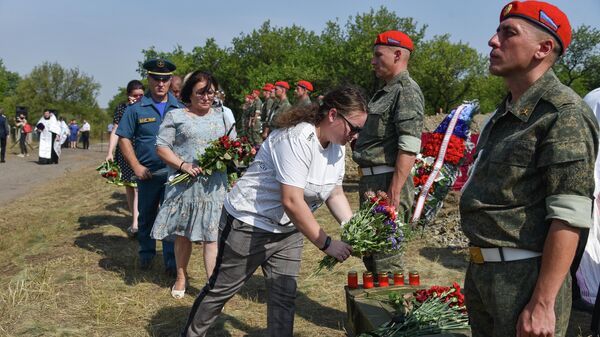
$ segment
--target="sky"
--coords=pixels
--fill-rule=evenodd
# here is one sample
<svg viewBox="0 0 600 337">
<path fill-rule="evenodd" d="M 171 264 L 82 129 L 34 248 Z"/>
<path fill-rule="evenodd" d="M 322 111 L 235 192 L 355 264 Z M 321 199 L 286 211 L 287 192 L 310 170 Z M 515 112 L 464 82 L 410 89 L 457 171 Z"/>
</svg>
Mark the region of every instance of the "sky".
<svg viewBox="0 0 600 337">
<path fill-rule="evenodd" d="M 139 78 L 136 68 L 143 56 L 141 51 L 153 46 L 160 51 L 171 51 L 179 44 L 187 53 L 212 36 L 221 47 L 229 46 L 232 38 L 256 29 L 268 19 L 273 26 L 281 27 L 296 24 L 319 34 L 327 21 L 337 21 L 343 24 L 351 16 L 384 6 L 401 17 L 413 17 L 419 25 L 427 24 L 426 39 L 435 35 L 450 34 L 452 41 L 466 43 L 485 55 L 490 51 L 486 43 L 497 27 L 500 9 L 509 1 L 491 0 L 406 0 L 384 1 L 335 0 L 271 1 L 259 2 L 222 0 L 218 1 L 181 0 L 177 1 L 139 0 L 112 0 L 92 1 L 70 0 L 0 0 L 0 57 L 7 69 L 26 77 L 34 67 L 46 62 L 56 62 L 66 68 L 78 68 L 101 84 L 98 99 L 99 107 L 106 107 L 109 101 L 129 80 Z M 553 0 L 552 2 L 567 14 L 573 27 L 587 25 L 600 29 L 600 0 Z"/>
</svg>

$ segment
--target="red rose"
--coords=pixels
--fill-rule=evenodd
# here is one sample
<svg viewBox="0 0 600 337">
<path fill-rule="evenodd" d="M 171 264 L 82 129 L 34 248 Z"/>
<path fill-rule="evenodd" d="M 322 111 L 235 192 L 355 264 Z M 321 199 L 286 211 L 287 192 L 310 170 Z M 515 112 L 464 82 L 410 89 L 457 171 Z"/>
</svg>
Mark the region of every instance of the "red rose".
<svg viewBox="0 0 600 337">
<path fill-rule="evenodd" d="M 234 141 L 233 144 L 233 146 L 237 148 L 237 147 L 241 147 L 241 145 L 240 141 Z"/>
</svg>

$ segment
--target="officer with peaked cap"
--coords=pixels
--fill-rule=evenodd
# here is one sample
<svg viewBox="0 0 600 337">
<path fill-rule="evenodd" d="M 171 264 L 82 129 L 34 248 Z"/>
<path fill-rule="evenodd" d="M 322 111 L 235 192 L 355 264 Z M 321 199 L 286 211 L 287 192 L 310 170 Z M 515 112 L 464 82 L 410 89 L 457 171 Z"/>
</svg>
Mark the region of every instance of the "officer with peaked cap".
<svg viewBox="0 0 600 337">
<path fill-rule="evenodd" d="M 359 182 L 359 193 L 362 204 L 365 191 L 375 191 L 379 190 L 387 192 L 392 204 L 400 215 L 400 219 L 407 224 L 410 219 L 414 197 L 414 187 L 410 172 L 420 148 L 424 113 L 424 97 L 418 84 L 410 77 L 407 67 L 413 47 L 413 43 L 409 36 L 399 31 L 387 31 L 378 35 L 374 43 L 371 63 L 377 77 L 385 81 L 385 86 L 376 92 L 368 104 L 368 117 L 363 130 L 359 135 L 353 153 L 353 160 L 359 165 L 362 175 Z M 375 254 L 363 259 L 368 270 L 374 272 L 403 270 L 402 254 L 385 255 Z"/>
<path fill-rule="evenodd" d="M 491 47 L 489 69 L 492 74 L 503 78 L 508 88 L 508 93 L 480 134 L 475 156 L 476 161 L 469 179 L 463 188 L 460 204 L 461 226 L 470 243 L 470 261 L 465 278 L 465 297 L 473 336 L 565 336 L 571 309 L 571 280 L 569 269 L 577 246 L 580 228 L 590 228 L 594 187 L 594 164 L 598 148 L 598 125 L 592 111 L 574 91 L 562 84 L 553 71 L 552 66 L 568 47 L 571 39 L 571 28 L 567 16 L 558 8 L 548 3 L 536 1 L 513 1 L 501 9 L 499 26 L 487 44 Z"/>
<path fill-rule="evenodd" d="M 161 161 L 156 152 L 156 137 L 164 115 L 170 110 L 183 107 L 169 90 L 172 74 L 176 67 L 173 63 L 164 59 L 152 59 L 144 62 L 143 67 L 147 72 L 149 90 L 139 101 L 132 105 L 128 106 L 124 113 L 116 133 L 119 137 L 119 147 L 138 180 L 138 191 L 139 229 L 138 233 L 140 265 L 141 269 L 149 269 L 156 254 L 156 242 L 150 235 L 163 194 L 166 181 L 166 175 L 165 164 Z M 163 257 L 166 271 L 171 277 L 176 275 L 176 267 L 173 242 L 163 241 Z"/>
</svg>

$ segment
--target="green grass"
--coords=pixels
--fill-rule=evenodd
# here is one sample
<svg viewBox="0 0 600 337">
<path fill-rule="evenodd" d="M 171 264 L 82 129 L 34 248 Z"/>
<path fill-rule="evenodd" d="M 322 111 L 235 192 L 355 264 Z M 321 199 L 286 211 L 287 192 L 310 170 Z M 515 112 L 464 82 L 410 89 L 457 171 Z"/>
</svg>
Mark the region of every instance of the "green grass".
<svg viewBox="0 0 600 337">
<path fill-rule="evenodd" d="M 195 244 L 190 266 L 190 287 L 184 300 L 173 300 L 168 292 L 173 280 L 164 276 L 160 258 L 155 259 L 154 270 L 142 271 L 137 268 L 137 243 L 128 239 L 125 233 L 129 220 L 123 189 L 104 183 L 91 167 L 59 179 L 27 196 L 0 207 L 0 336 L 176 336 L 184 325 L 193 301 L 206 281 L 202 264 L 201 247 Z M 347 270 L 365 270 L 360 260 L 353 257 L 330 272 L 313 275 L 315 267 L 324 254 L 310 243 L 305 243 L 302 268 L 299 283 L 295 324 L 295 336 L 346 336 L 344 287 Z M 242 290 L 228 302 L 209 335 L 214 336 L 263 336 L 266 326 L 266 297 L 263 279 L 259 270 Z M 461 283 L 466 265 L 466 252 L 425 247 L 422 240 L 416 238 L 406 248 L 407 270 L 419 270 L 423 284 L 450 284 L 453 280 Z M 315 214 L 328 233 L 338 236 L 339 227 L 324 207 Z M 357 192 L 347 193 L 355 209 L 357 205 Z M 21 205 L 27 205 L 28 214 L 23 214 Z"/>
</svg>

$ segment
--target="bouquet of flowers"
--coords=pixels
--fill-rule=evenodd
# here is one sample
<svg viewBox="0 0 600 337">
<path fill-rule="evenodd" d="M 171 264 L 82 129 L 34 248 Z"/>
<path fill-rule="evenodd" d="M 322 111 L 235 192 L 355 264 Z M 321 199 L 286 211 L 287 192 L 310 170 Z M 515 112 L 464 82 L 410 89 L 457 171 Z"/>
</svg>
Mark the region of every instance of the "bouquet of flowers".
<svg viewBox="0 0 600 337">
<path fill-rule="evenodd" d="M 439 333 L 450 330 L 468 329 L 468 317 L 464 301 L 464 296 L 461 292 L 461 287 L 456 283 L 451 287 L 434 286 L 426 290 L 419 290 L 413 293 L 403 297 L 397 293 L 391 293 L 388 300 L 395 308 L 398 315 L 391 321 L 382 325 L 374 331 L 361 335 L 360 337 L 378 336 L 383 337 L 407 337 L 427 335 Z"/>
<path fill-rule="evenodd" d="M 402 243 L 404 240 L 403 224 L 397 221 L 397 213 L 394 208 L 388 204 L 388 198 L 386 193 L 379 191 L 377 193 L 371 192 L 364 193 L 366 200 L 360 208 L 349 221 L 342 226 L 341 240 L 346 243 L 352 246 L 352 256 L 359 257 L 367 256 L 377 252 L 378 253 L 388 254 L 402 248 Z M 339 261 L 332 256 L 326 256 L 319 262 L 316 273 L 320 272 L 324 268 L 331 270 Z"/>
<path fill-rule="evenodd" d="M 419 224 L 424 226 L 430 222 L 441 208 L 444 199 L 460 173 L 460 166 L 465 160 L 468 153 L 474 146 L 470 139 L 470 125 L 474 115 L 478 112 L 479 106 L 477 100 L 463 104 L 449 114 L 436 129 L 430 137 L 424 142 L 421 153 L 417 157 L 412 172 L 416 196 L 412 220 L 413 225 Z"/>
<path fill-rule="evenodd" d="M 106 160 L 99 166 L 96 169 L 103 178 L 107 179 L 107 183 L 114 184 L 118 186 L 125 186 L 121 179 L 121 172 L 119 166 L 113 161 Z"/>
<path fill-rule="evenodd" d="M 221 172 L 232 171 L 228 175 L 228 182 L 231 187 L 238 178 L 238 174 L 252 162 L 258 150 L 250 144 L 246 137 L 242 137 L 238 139 L 232 139 L 225 135 L 211 142 L 202 155 L 198 155 L 198 165 L 203 171 L 203 175 L 210 175 L 214 172 Z M 181 173 L 169 178 L 168 184 L 172 186 L 184 182 L 190 182 L 192 177 L 187 173 Z"/>
</svg>

